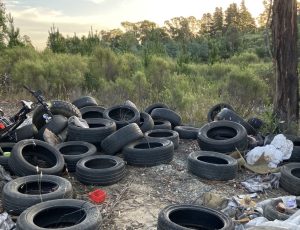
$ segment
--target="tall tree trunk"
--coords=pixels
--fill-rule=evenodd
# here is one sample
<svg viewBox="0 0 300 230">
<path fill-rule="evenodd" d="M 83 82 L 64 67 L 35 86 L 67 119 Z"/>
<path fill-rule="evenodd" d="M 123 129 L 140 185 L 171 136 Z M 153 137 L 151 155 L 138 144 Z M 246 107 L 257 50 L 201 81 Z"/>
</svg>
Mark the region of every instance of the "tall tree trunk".
<svg viewBox="0 0 300 230">
<path fill-rule="evenodd" d="M 275 67 L 276 85 L 276 94 L 274 100 L 274 112 L 283 124 L 283 128 L 288 132 L 293 132 L 297 130 L 299 115 L 299 106 L 298 102 L 299 94 L 299 85 L 297 73 L 297 0 L 274 0 L 273 6 L 272 25 L 271 24 L 272 30 L 273 49 Z"/>
</svg>

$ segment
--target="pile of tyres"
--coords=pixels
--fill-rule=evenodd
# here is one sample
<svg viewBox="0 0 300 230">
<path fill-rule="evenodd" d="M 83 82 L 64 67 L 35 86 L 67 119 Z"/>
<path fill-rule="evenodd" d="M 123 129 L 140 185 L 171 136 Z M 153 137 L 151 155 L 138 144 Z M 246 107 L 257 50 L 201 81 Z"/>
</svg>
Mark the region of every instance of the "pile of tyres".
<svg viewBox="0 0 300 230">
<path fill-rule="evenodd" d="M 190 153 L 187 158 L 187 168 L 190 173 L 204 179 L 213 180 L 230 180 L 236 178 L 238 171 L 238 162 L 228 154 L 237 150 L 242 152 L 249 149 L 249 135 L 256 137 L 262 122 L 258 118 L 246 121 L 236 114 L 230 105 L 224 104 L 219 104 L 211 108 L 208 113 L 208 123 L 199 128 L 182 124 L 182 118 L 178 113 L 162 103 L 156 103 L 149 106 L 143 111 L 139 111 L 135 104 L 129 101 L 106 108 L 97 104 L 96 100 L 88 95 L 79 98 L 71 103 L 57 100 L 51 102 L 50 110 L 54 116 L 49 122 L 45 122 L 43 109 L 39 107 L 34 111 L 31 124 L 22 127 L 16 134 L 18 138 L 18 143 L 0 143 L 3 152 L 10 152 L 10 157 L 0 156 L 0 164 L 14 175 L 19 177 L 5 184 L 2 193 L 2 201 L 4 209 L 10 214 L 19 216 L 17 222 L 17 229 L 59 228 L 64 229 L 100 229 L 102 218 L 98 207 L 87 201 L 72 199 L 74 195 L 71 182 L 60 176 L 67 171 L 73 173 L 78 181 L 87 185 L 97 185 L 104 186 L 114 184 L 126 177 L 126 165 L 131 165 L 137 167 L 148 167 L 170 163 L 173 159 L 175 149 L 179 147 L 179 139 L 189 139 L 198 141 L 200 150 Z M 161 211 L 158 218 L 158 229 L 185 229 L 189 227 L 209 229 L 234 229 L 231 219 L 219 212 L 205 207 L 186 205 L 169 206 Z M 46 130 L 62 143 L 49 144 Z M 282 184 L 290 183 L 283 175 Z M 300 194 L 299 186 L 294 190 Z M 297 163 L 296 172 L 300 168 Z M 116 156 L 121 153 L 123 157 Z M 284 171 L 292 172 L 285 168 Z"/>
</svg>

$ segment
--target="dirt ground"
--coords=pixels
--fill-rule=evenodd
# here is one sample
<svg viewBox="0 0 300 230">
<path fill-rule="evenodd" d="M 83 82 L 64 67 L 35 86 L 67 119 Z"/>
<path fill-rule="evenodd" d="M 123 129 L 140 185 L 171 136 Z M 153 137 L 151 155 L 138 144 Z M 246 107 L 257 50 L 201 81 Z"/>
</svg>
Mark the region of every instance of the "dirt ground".
<svg viewBox="0 0 300 230">
<path fill-rule="evenodd" d="M 153 167 L 143 168 L 135 167 L 127 165 L 127 170 L 126 177 L 121 181 L 114 185 L 102 187 L 98 186 L 84 186 L 75 179 L 73 174 L 65 174 L 64 176 L 72 182 L 75 194 L 74 198 L 88 200 L 88 193 L 97 188 L 104 189 L 107 193 L 107 200 L 102 204 L 98 205 L 101 210 L 103 221 L 101 229 L 108 230 L 124 230 L 143 229 L 152 230 L 156 229 L 157 219 L 159 211 L 166 206 L 170 204 L 184 203 L 193 204 L 202 204 L 202 194 L 210 191 L 228 197 L 240 194 L 247 194 L 247 191 L 239 183 L 254 174 L 244 169 L 240 170 L 236 179 L 227 182 L 211 181 L 201 179 L 187 172 L 187 158 L 188 154 L 199 149 L 197 141 L 180 140 L 179 148 L 175 152 L 173 161 L 167 165 L 161 165 Z M 287 194 L 280 188 L 275 190 L 269 190 L 263 194 L 253 201 L 258 201 Z M 11 106 L 10 103 L 0 102 L 0 108 L 3 107 L 6 114 L 11 114 L 15 111 L 15 107 Z"/>
</svg>

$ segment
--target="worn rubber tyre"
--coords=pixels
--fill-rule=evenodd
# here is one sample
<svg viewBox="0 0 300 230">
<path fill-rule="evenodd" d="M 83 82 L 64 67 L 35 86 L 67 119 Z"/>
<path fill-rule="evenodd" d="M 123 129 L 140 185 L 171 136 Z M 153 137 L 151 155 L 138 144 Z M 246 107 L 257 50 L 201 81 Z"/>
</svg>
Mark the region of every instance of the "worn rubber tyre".
<svg viewBox="0 0 300 230">
<path fill-rule="evenodd" d="M 103 115 L 105 109 L 107 109 L 101 106 L 87 106 L 82 108 L 81 107 L 80 111 L 83 119 L 92 118 L 103 118 Z"/>
<path fill-rule="evenodd" d="M 58 176 L 50 175 L 32 175 L 30 176 L 20 177 L 9 182 L 4 186 L 2 193 L 2 201 L 4 209 L 10 214 L 17 215 L 21 214 L 24 210 L 38 203 L 43 202 L 48 200 L 61 199 L 72 198 L 73 193 L 72 184 L 66 179 Z"/>
<path fill-rule="evenodd" d="M 182 120 L 180 115 L 174 111 L 169 109 L 163 108 L 157 108 L 153 110 L 152 109 L 151 115 L 153 119 L 160 120 L 165 120 L 169 121 L 172 125 L 172 127 L 178 126 L 181 125 L 181 120 Z"/>
<path fill-rule="evenodd" d="M 58 150 L 63 156 L 69 172 L 75 172 L 76 168 L 76 165 L 78 161 L 85 157 L 95 155 L 97 152 L 96 146 L 92 144 L 87 142 L 79 141 L 68 141 L 70 142 L 66 142 L 56 145 L 56 147 Z"/>
<path fill-rule="evenodd" d="M 222 120 L 226 120 L 235 122 L 240 124 L 245 127 L 246 131 L 247 131 L 248 135 L 257 135 L 257 131 L 247 122 L 237 114 L 233 111 L 229 109 L 225 108 L 224 108 L 217 114 L 216 118 L 218 121 Z"/>
<path fill-rule="evenodd" d="M 129 100 L 126 100 L 124 103 L 124 105 L 130 106 L 134 108 L 139 111 L 138 106 L 137 108 L 136 104 Z"/>
<path fill-rule="evenodd" d="M 203 229 L 234 230 L 234 225 L 231 219 L 223 213 L 213 209 L 202 206 L 193 205 L 185 204 L 176 204 L 174 205 L 170 205 L 161 210 L 158 215 L 158 219 L 157 230 L 178 230 L 199 229 Z"/>
<path fill-rule="evenodd" d="M 120 158 L 115 156 L 103 155 L 94 155 L 96 156 L 91 156 L 83 158 L 79 161 L 76 166 L 76 176 L 77 180 L 84 184 L 103 185 L 109 185 L 114 184 L 124 178 L 125 174 L 125 162 Z"/>
<path fill-rule="evenodd" d="M 72 104 L 76 106 L 79 110 L 80 109 L 84 107 L 91 106 L 96 106 L 98 105 L 96 99 L 90 96 L 83 96 L 73 101 Z"/>
<path fill-rule="evenodd" d="M 0 146 L 3 152 L 11 152 L 13 147 L 15 144 L 16 143 L 8 142 L 2 142 L 4 143 L 0 143 Z M 10 171 L 9 164 L 8 166 L 8 161 L 9 157 L 5 156 L 4 157 L 2 153 L 0 153 L 0 165 L 4 167 L 4 169 Z"/>
<path fill-rule="evenodd" d="M 15 130 L 12 135 L 14 135 L 16 142 L 27 139 L 29 139 L 33 138 L 37 135 L 38 131 L 35 125 L 33 124 L 27 124 L 29 125 L 25 125 Z"/>
<path fill-rule="evenodd" d="M 153 129 L 154 127 L 154 122 L 152 118 L 148 113 L 142 112 L 140 114 L 140 121 L 139 126 L 142 132 L 144 133 L 148 131 Z"/>
<path fill-rule="evenodd" d="M 98 145 L 100 145 L 101 141 L 103 140 L 108 136 L 116 131 L 116 123 L 111 120 L 99 118 L 89 118 L 85 120 L 89 126 L 89 128 L 86 128 L 78 127 L 71 122 L 68 123 L 68 141 L 83 141 L 91 143 Z"/>
<path fill-rule="evenodd" d="M 230 180 L 235 178 L 237 174 L 238 168 L 238 164 L 237 160 L 231 157 L 218 152 L 200 151 L 196 151 L 189 154 L 188 159 L 188 170 L 193 174 L 199 177 L 210 180 Z"/>
<path fill-rule="evenodd" d="M 172 141 L 174 145 L 174 149 L 177 149 L 179 145 L 179 135 L 176 131 L 163 129 L 159 129 L 155 130 L 152 130 L 148 131 L 144 134 L 145 138 L 147 138 L 149 141 L 151 138 L 155 138 L 164 139 Z"/>
<path fill-rule="evenodd" d="M 265 206 L 264 213 L 264 217 L 268 219 L 269 221 L 273 221 L 277 219 L 278 220 L 286 220 L 293 214 L 297 211 L 299 210 L 300 202 L 300 198 L 296 199 L 297 204 L 297 208 L 296 208 L 292 210 L 291 209 L 291 213 L 284 213 L 277 211 L 276 207 L 278 204 L 278 203 L 282 202 L 282 199 L 275 199 L 271 201 Z"/>
<path fill-rule="evenodd" d="M 56 175 L 60 174 L 63 170 L 64 166 L 64 159 L 62 155 L 58 151 L 56 148 L 45 142 L 38 140 L 23 140 L 15 144 L 11 152 L 11 156 L 9 158 L 8 163 L 11 170 L 18 176 L 34 175 L 41 172 L 44 174 L 51 174 Z"/>
<path fill-rule="evenodd" d="M 190 126 L 177 126 L 173 129 L 178 132 L 180 138 L 183 139 L 189 139 L 196 140 L 199 132 L 200 128 L 198 128 Z"/>
<path fill-rule="evenodd" d="M 174 145 L 172 141 L 163 139 L 153 139 L 149 140 L 145 139 L 140 140 L 127 145 L 122 152 L 124 156 L 124 160 L 130 165 L 139 166 L 143 167 L 144 166 L 153 166 L 168 163 L 172 161 L 174 153 Z"/>
<path fill-rule="evenodd" d="M 197 138 L 199 146 L 201 150 L 221 152 L 222 153 L 229 153 L 237 149 L 241 151 L 245 150 L 247 147 L 247 133 L 244 127 L 236 122 L 228 121 L 214 121 L 216 122 L 211 122 L 201 127 Z"/>
<path fill-rule="evenodd" d="M 113 155 L 122 150 L 122 148 L 128 144 L 137 140 L 143 138 L 143 134 L 137 124 L 133 123 L 132 123 L 118 130 L 107 137 L 102 141 L 101 146 L 105 154 Z"/>
<path fill-rule="evenodd" d="M 169 109 L 169 108 L 166 104 L 160 103 L 155 103 L 150 105 L 145 109 L 145 113 L 151 114 L 152 111 L 157 108 L 165 108 Z"/>
<path fill-rule="evenodd" d="M 104 112 L 103 117 L 107 119 L 113 120 L 116 124 L 117 125 L 117 129 L 119 129 L 131 123 L 136 123 L 138 124 L 140 120 L 140 114 L 138 110 L 130 106 L 126 105 L 117 105 L 106 109 Z"/>
<path fill-rule="evenodd" d="M 300 163 L 290 163 L 281 167 L 281 173 L 280 182 L 280 186 L 286 191 L 293 195 L 295 195 L 299 196 L 300 194 Z"/>
<path fill-rule="evenodd" d="M 264 125 L 264 123 L 261 119 L 254 117 L 250 118 L 246 121 L 255 129 L 258 130 Z"/>
<path fill-rule="evenodd" d="M 69 199 L 60 199 L 58 200 L 52 200 L 37 204 L 29 208 L 22 213 L 17 220 L 16 229 L 19 230 L 42 230 L 46 229 L 69 230 L 92 230 L 101 229 L 102 219 L 101 214 L 99 208 L 95 205 L 83 200 Z"/>
<path fill-rule="evenodd" d="M 158 129 L 167 129 L 171 130 L 172 128 L 172 126 L 170 122 L 165 120 L 154 120 L 154 125 L 153 130 Z"/>
<path fill-rule="evenodd" d="M 220 103 L 213 106 L 213 107 L 209 109 L 207 116 L 208 123 L 209 122 L 215 121 L 214 120 L 216 116 L 223 108 L 227 108 L 233 111 L 234 111 L 233 107 L 231 105 L 224 103 Z"/>
<path fill-rule="evenodd" d="M 61 115 L 54 115 L 52 119 L 47 123 L 39 130 L 37 135 L 36 136 L 37 139 L 45 141 L 43 135 L 45 130 L 47 129 L 49 130 L 56 135 L 60 134 L 67 126 L 68 124 L 68 119 L 65 117 Z"/>
<path fill-rule="evenodd" d="M 76 116 L 80 118 L 81 118 L 81 114 L 78 108 L 69 102 L 60 100 L 54 100 L 50 102 L 50 104 L 49 109 L 53 115 L 60 115 L 64 116 L 68 118 L 72 116 Z M 34 111 L 33 113 L 32 122 L 37 128 L 38 130 L 43 126 L 46 124 L 45 120 L 43 117 L 44 112 L 44 108 L 42 106 L 38 106 Z"/>
</svg>

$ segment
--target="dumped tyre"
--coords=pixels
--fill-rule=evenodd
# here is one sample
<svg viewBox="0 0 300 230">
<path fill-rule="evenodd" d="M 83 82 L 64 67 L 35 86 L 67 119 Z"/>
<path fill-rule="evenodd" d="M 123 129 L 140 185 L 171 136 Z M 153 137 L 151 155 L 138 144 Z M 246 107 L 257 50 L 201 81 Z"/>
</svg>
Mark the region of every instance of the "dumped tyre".
<svg viewBox="0 0 300 230">
<path fill-rule="evenodd" d="M 35 125 L 33 124 L 28 124 L 16 129 L 13 133 L 12 135 L 16 138 L 15 139 L 17 142 L 22 140 L 34 138 L 37 135 L 38 131 Z"/>
<path fill-rule="evenodd" d="M 121 151 L 123 147 L 130 143 L 142 138 L 143 138 L 143 134 L 137 124 L 133 123 L 126 126 L 118 130 L 107 137 L 102 141 L 101 146 L 105 153 L 111 155 L 116 154 L 117 152 Z"/>
<path fill-rule="evenodd" d="M 80 109 L 84 107 L 91 106 L 96 106 L 98 105 L 96 99 L 90 96 L 83 96 L 73 101 L 72 104 L 76 106 L 79 110 Z"/>
<path fill-rule="evenodd" d="M 237 149 L 241 151 L 247 149 L 247 133 L 244 127 L 236 122 L 228 121 L 216 121 L 207 124 L 201 127 L 197 138 L 199 146 L 201 150 L 221 152 L 222 153 L 228 153 L 236 150 Z"/>
<path fill-rule="evenodd" d="M 136 104 L 129 100 L 126 100 L 124 103 L 124 105 L 130 106 L 134 108 L 139 111 L 138 106 L 137 108 Z"/>
<path fill-rule="evenodd" d="M 152 109 L 151 115 L 153 119 L 161 120 L 165 120 L 169 121 L 172 125 L 173 127 L 181 125 L 181 116 L 179 114 L 172 110 L 164 108 L 157 108 L 153 110 Z"/>
<path fill-rule="evenodd" d="M 32 175 L 30 176 L 20 177 L 9 182 L 4 186 L 2 193 L 2 201 L 4 209 L 10 214 L 17 215 L 21 214 L 24 210 L 38 203 L 50 200 L 72 198 L 73 192 L 72 188 L 72 184 L 66 179 L 58 176 L 50 175 Z"/>
<path fill-rule="evenodd" d="M 188 170 L 195 175 L 202 178 L 212 180 L 230 180 L 235 178 L 237 174 L 238 169 L 238 165 L 237 160 L 231 157 L 217 152 L 201 151 L 196 151 L 189 154 L 188 159 Z"/>
<path fill-rule="evenodd" d="M 225 108 L 224 108 L 217 114 L 216 119 L 220 121 L 221 120 L 226 120 L 235 122 L 240 124 L 245 127 L 246 131 L 247 131 L 248 135 L 254 135 L 254 137 L 257 133 L 255 129 L 247 122 L 237 114 L 233 111 L 229 109 Z"/>
<path fill-rule="evenodd" d="M 59 100 L 53 100 L 55 101 L 51 101 L 49 108 L 52 114 L 55 115 L 60 115 L 64 116 L 68 118 L 72 116 L 76 116 L 80 118 L 81 118 L 81 114 L 78 108 L 72 104 L 68 102 Z M 46 124 L 45 120 L 43 117 L 43 116 L 45 113 L 44 109 L 42 106 L 38 106 L 34 111 L 33 113 L 32 122 L 37 128 L 38 130 L 43 126 Z"/>
<path fill-rule="evenodd" d="M 140 114 L 140 121 L 139 126 L 142 132 L 144 133 L 148 131 L 153 129 L 154 127 L 154 122 L 152 118 L 148 113 L 142 112 Z"/>
<path fill-rule="evenodd" d="M 99 106 L 88 106 L 81 108 L 80 111 L 83 119 L 92 118 L 103 118 L 103 115 L 104 111 L 106 108 Z"/>
<path fill-rule="evenodd" d="M 164 108 L 169 109 L 169 108 L 166 104 L 160 103 L 156 103 L 152 104 L 145 109 L 145 113 L 151 114 L 152 111 L 157 108 Z"/>
<path fill-rule="evenodd" d="M 224 108 L 230 109 L 230 110 L 234 111 L 233 107 L 231 105 L 224 103 L 220 103 L 213 106 L 213 107 L 209 109 L 207 116 L 208 123 L 209 122 L 210 122 L 214 121 L 217 114 Z"/>
<path fill-rule="evenodd" d="M 159 139 L 153 139 L 149 140 L 143 139 L 130 144 L 129 144 L 124 148 L 122 152 L 124 156 L 124 160 L 130 165 L 139 166 L 153 166 L 168 163 L 172 161 L 174 153 L 174 147 L 173 142 L 169 140 Z"/>
<path fill-rule="evenodd" d="M 193 140 L 197 139 L 197 138 L 200 128 L 198 128 L 190 126 L 177 126 L 173 129 L 178 132 L 180 138 L 183 139 L 193 139 Z"/>
<path fill-rule="evenodd" d="M 157 230 L 168 230 L 173 229 L 171 230 L 201 229 L 207 229 L 230 230 L 234 230 L 234 225 L 232 220 L 223 213 L 216 210 L 212 209 L 202 206 L 191 205 L 185 204 L 170 205 L 161 210 L 158 215 L 158 219 Z"/>
<path fill-rule="evenodd" d="M 47 129 L 56 135 L 57 135 L 63 131 L 67 126 L 68 122 L 68 120 L 66 117 L 59 115 L 54 115 L 52 119 L 47 123 L 39 130 L 37 135 L 37 139 L 43 140 L 44 142 L 44 138 L 43 135 L 45 130 Z"/>
<path fill-rule="evenodd" d="M 55 147 L 53 147 L 47 143 L 42 141 L 36 140 L 23 140 L 15 144 L 11 152 L 11 156 L 9 158 L 8 163 L 10 168 L 17 176 L 21 176 L 32 175 L 42 172 L 44 174 L 52 174 L 56 175 L 62 173 L 64 166 L 64 159 L 62 155 L 58 151 Z"/>
<path fill-rule="evenodd" d="M 125 177 L 125 162 L 121 158 L 114 156 L 102 155 L 100 156 L 92 156 L 86 157 L 77 162 L 76 169 L 76 177 L 80 182 L 84 184 L 105 185 L 110 185 L 116 183 Z"/>
<path fill-rule="evenodd" d="M 116 123 L 118 129 L 123 127 L 131 123 L 139 123 L 140 119 L 140 114 L 138 110 L 130 106 L 126 105 L 116 105 L 105 110 L 103 116 L 105 117 L 104 118 L 112 120 Z"/>
<path fill-rule="evenodd" d="M 281 167 L 281 173 L 280 182 L 280 186 L 286 191 L 293 195 L 300 195 L 300 163 L 290 163 Z"/>
<path fill-rule="evenodd" d="M 58 145 L 56 147 L 58 150 L 63 156 L 69 172 L 73 172 L 76 170 L 76 166 L 77 162 L 83 158 L 88 156 L 95 155 L 97 151 L 96 147 L 92 144 L 87 142 L 79 141 L 68 141 L 70 142 L 65 142 Z"/>
<path fill-rule="evenodd" d="M 258 130 L 264 125 L 264 123 L 261 119 L 254 117 L 250 118 L 246 121 L 255 129 Z"/>
<path fill-rule="evenodd" d="M 269 221 L 278 220 L 286 220 L 293 214 L 297 211 L 299 210 L 300 202 L 300 198 L 296 199 L 297 204 L 297 208 L 290 210 L 290 213 L 283 212 L 279 212 L 276 207 L 279 204 L 277 203 L 283 202 L 282 199 L 275 199 L 271 201 L 265 206 L 264 213 L 264 217 L 268 219 Z"/>
<path fill-rule="evenodd" d="M 153 130 L 158 129 L 166 129 L 171 130 L 172 128 L 172 126 L 170 122 L 165 120 L 154 120 L 154 125 Z"/>
<path fill-rule="evenodd" d="M 4 168 L 6 170 L 10 171 L 10 169 L 8 163 L 9 156 L 6 156 L 2 154 L 4 153 L 8 153 L 11 154 L 12 149 L 15 144 L 16 143 L 4 142 L 2 143 L 0 143 L 0 148 L 1 148 L 3 152 L 3 153 L 0 150 L 0 166 L 1 164 Z"/>
<path fill-rule="evenodd" d="M 179 135 L 176 131 L 163 129 L 156 129 L 158 130 L 153 130 L 147 131 L 144 135 L 147 140 L 150 140 L 152 138 L 157 138 L 164 139 L 172 141 L 174 145 L 174 149 L 177 149 L 179 145 Z"/>
<path fill-rule="evenodd" d="M 97 118 L 89 118 L 85 120 L 89 126 L 89 128 L 85 128 L 76 126 L 69 118 L 68 127 L 68 140 L 71 141 L 83 141 L 95 144 L 96 145 L 100 145 L 101 141 L 111 134 L 116 131 L 116 126 L 115 122 L 112 121 L 107 119 Z"/>
<path fill-rule="evenodd" d="M 16 225 L 18 230 L 26 230 L 49 229 L 79 230 L 92 230 L 99 229 L 102 223 L 102 219 L 100 211 L 98 207 L 88 202 L 83 200 L 69 199 L 62 199 L 58 200 L 52 200 L 37 204 L 29 208 L 22 213 L 19 217 Z"/>
</svg>

